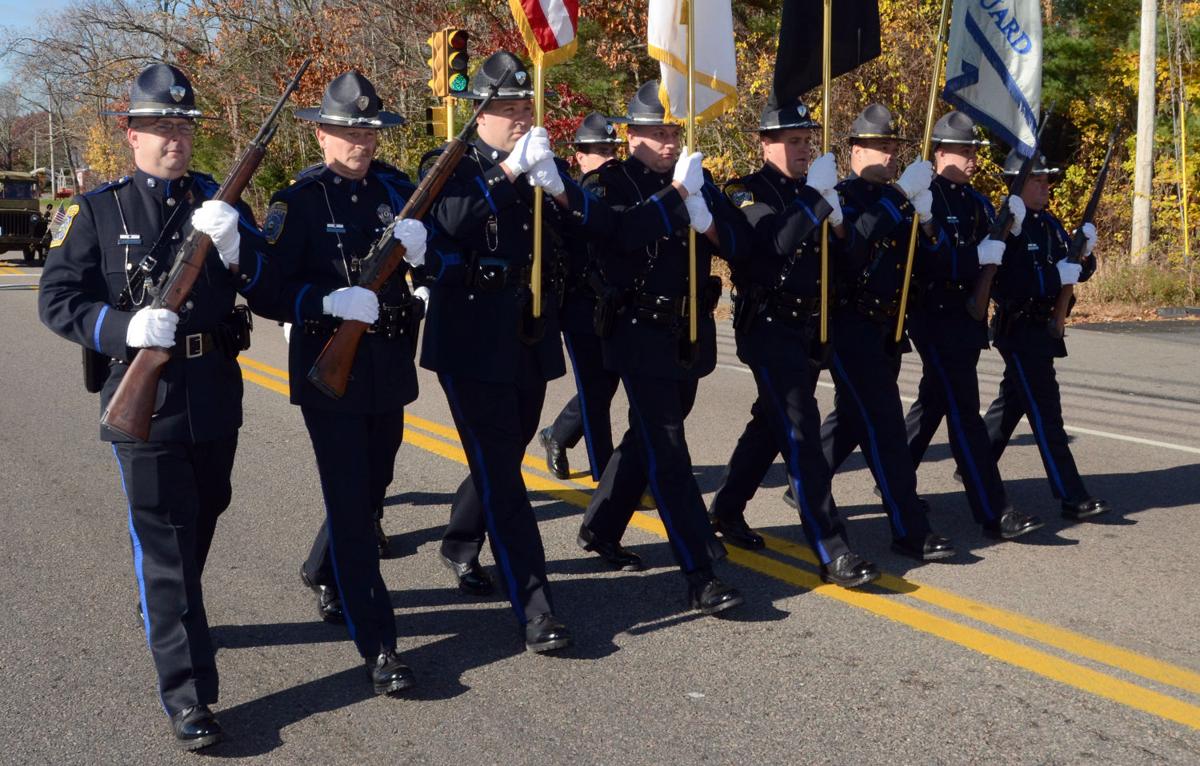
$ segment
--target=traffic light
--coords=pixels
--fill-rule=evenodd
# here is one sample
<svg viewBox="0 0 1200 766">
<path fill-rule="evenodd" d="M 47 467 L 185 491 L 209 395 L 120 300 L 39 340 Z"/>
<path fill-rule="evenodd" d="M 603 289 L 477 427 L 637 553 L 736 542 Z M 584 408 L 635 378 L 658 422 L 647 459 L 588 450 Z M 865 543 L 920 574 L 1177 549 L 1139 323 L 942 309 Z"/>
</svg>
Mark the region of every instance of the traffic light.
<svg viewBox="0 0 1200 766">
<path fill-rule="evenodd" d="M 468 44 L 469 40 L 469 32 L 463 29 L 445 28 L 446 76 L 449 95 L 457 96 L 466 92 L 469 82 L 467 73 L 469 60 Z"/>
<path fill-rule="evenodd" d="M 447 72 L 447 41 L 446 30 L 437 30 L 427 40 L 431 54 L 427 62 L 430 67 L 432 76 L 428 84 L 434 95 L 439 98 L 449 95 Z"/>
<path fill-rule="evenodd" d="M 434 137 L 445 138 L 447 134 L 446 118 L 447 112 L 447 108 L 438 106 L 440 107 L 426 107 L 425 113 L 426 117 L 425 123 L 426 127 L 426 134 Z"/>
</svg>

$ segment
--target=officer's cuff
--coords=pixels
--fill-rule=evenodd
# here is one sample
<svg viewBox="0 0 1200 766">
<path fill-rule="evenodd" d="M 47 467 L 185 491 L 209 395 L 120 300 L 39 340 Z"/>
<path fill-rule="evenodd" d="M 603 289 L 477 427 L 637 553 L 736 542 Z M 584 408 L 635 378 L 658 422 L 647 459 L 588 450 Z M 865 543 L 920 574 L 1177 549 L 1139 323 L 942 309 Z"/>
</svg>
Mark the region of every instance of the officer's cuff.
<svg viewBox="0 0 1200 766">
<path fill-rule="evenodd" d="M 121 311 L 115 309 L 105 304 L 97 311 L 97 319 L 93 327 L 92 342 L 90 346 L 106 356 L 128 361 L 132 358 L 133 352 L 126 346 L 126 339 L 129 325 L 133 316 L 133 312 Z"/>
</svg>

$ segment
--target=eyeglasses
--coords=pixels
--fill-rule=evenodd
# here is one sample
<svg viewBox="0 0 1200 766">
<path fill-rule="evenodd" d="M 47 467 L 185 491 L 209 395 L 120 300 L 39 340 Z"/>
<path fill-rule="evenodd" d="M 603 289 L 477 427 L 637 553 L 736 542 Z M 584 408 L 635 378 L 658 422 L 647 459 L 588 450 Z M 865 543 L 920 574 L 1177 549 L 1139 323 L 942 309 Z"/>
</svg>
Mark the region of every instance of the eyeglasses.
<svg viewBox="0 0 1200 766">
<path fill-rule="evenodd" d="M 135 127 L 134 129 L 143 132 L 147 132 L 161 137 L 168 138 L 175 134 L 184 137 L 190 137 L 194 135 L 196 131 L 196 125 L 191 122 L 166 122 L 162 120 L 157 120 L 147 125 Z"/>
</svg>

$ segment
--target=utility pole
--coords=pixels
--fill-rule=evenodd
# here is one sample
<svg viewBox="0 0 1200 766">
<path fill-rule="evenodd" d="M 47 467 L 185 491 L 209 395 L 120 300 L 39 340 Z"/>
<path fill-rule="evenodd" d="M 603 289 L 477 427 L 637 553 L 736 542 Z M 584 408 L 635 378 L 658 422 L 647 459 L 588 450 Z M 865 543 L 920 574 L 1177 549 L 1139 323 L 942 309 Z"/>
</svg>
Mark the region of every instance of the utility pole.
<svg viewBox="0 0 1200 766">
<path fill-rule="evenodd" d="M 1132 208 L 1131 263 L 1135 265 L 1145 265 L 1149 261 L 1151 237 L 1151 190 L 1153 174 L 1153 149 L 1155 102 L 1156 47 L 1156 23 L 1157 19 L 1156 0 L 1142 0 L 1141 11 L 1138 104 L 1134 188 Z"/>
<path fill-rule="evenodd" d="M 51 191 L 53 198 L 57 198 L 57 178 L 55 168 L 54 139 L 53 126 L 53 111 L 48 109 L 47 112 L 49 124 L 49 141 L 50 163 Z"/>
</svg>

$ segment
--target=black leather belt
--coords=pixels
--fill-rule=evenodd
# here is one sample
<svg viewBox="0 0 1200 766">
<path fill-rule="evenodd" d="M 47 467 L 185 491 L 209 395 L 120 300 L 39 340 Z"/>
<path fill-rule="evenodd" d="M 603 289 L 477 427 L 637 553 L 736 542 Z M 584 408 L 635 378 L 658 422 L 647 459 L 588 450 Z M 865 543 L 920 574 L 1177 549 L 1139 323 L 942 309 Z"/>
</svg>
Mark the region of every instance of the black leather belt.
<svg viewBox="0 0 1200 766">
<path fill-rule="evenodd" d="M 197 358 L 218 349 L 217 343 L 214 335 L 210 333 L 194 333 L 176 338 L 176 344 L 171 348 L 173 356 L 181 356 L 188 359 Z"/>
<path fill-rule="evenodd" d="M 820 309 L 820 297 L 800 296 L 784 292 L 777 291 L 768 294 L 765 301 L 765 311 L 769 316 L 780 320 L 798 323 L 805 321 Z"/>
<path fill-rule="evenodd" d="M 389 339 L 401 337 L 409 333 L 417 321 L 423 317 L 423 304 L 415 300 L 405 305 L 396 305 L 384 304 L 379 306 L 379 316 L 376 322 L 368 326 L 367 334 L 377 334 Z M 303 320 L 303 332 L 307 335 L 329 335 L 342 323 L 341 319 L 323 316 L 319 318 Z"/>
</svg>

